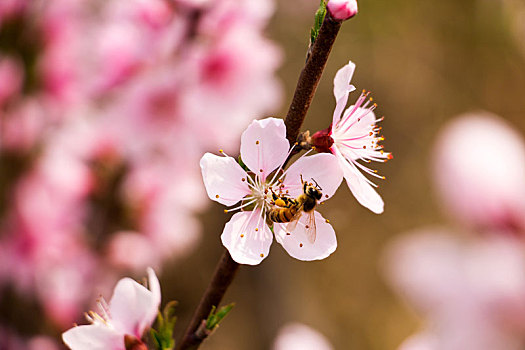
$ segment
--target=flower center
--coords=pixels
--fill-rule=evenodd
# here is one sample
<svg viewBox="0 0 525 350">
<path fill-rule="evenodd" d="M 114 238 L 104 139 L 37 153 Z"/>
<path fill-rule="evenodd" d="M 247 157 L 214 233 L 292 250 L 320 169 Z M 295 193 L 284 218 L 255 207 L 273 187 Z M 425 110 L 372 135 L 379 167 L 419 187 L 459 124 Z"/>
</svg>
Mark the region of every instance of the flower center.
<svg viewBox="0 0 525 350">
<path fill-rule="evenodd" d="M 88 321 L 93 324 L 102 324 L 108 327 L 112 328 L 110 312 L 109 311 L 109 307 L 104 298 L 101 296 L 97 301 L 97 305 L 99 309 L 100 314 L 96 312 L 92 311 L 88 311 L 85 316 Z"/>
</svg>

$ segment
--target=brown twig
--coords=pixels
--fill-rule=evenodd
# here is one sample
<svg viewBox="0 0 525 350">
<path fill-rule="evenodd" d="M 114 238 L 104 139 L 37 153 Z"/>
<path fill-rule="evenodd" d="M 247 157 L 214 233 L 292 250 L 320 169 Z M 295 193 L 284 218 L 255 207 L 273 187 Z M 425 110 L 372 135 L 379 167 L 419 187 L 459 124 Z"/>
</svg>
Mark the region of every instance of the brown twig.
<svg viewBox="0 0 525 350">
<path fill-rule="evenodd" d="M 320 29 L 319 34 L 313 46 L 311 54 L 304 67 L 300 75 L 292 101 L 285 119 L 285 123 L 287 131 L 287 138 L 291 145 L 295 143 L 309 107 L 313 98 L 329 55 L 341 25 L 341 22 L 335 21 L 327 13 Z"/>
<path fill-rule="evenodd" d="M 287 138 L 291 145 L 295 143 L 306 114 L 316 90 L 330 52 L 342 22 L 335 21 L 327 14 L 320 29 L 319 34 L 315 42 L 310 55 L 300 75 L 291 105 L 285 120 L 287 132 Z M 225 251 L 203 296 L 181 341 L 177 346 L 177 350 L 197 349 L 208 334 L 201 332 L 197 332 L 199 326 L 208 316 L 213 306 L 218 306 L 235 275 L 240 265 L 231 259 L 229 253 Z"/>
</svg>

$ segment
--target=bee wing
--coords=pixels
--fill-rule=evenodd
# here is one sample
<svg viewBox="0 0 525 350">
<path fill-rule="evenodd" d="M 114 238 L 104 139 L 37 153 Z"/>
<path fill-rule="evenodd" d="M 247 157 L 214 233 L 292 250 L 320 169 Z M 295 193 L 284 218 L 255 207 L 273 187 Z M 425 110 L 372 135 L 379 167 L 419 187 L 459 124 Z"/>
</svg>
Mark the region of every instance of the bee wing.
<svg viewBox="0 0 525 350">
<path fill-rule="evenodd" d="M 295 215 L 291 221 L 286 225 L 286 230 L 287 232 L 291 232 L 295 230 L 297 226 L 299 220 L 303 212 L 302 210 L 299 210 Z"/>
<path fill-rule="evenodd" d="M 315 211 L 313 210 L 307 213 L 307 216 L 308 214 L 306 221 L 305 230 L 308 241 L 312 244 L 315 242 L 316 238 L 316 228 L 315 215 Z"/>
</svg>

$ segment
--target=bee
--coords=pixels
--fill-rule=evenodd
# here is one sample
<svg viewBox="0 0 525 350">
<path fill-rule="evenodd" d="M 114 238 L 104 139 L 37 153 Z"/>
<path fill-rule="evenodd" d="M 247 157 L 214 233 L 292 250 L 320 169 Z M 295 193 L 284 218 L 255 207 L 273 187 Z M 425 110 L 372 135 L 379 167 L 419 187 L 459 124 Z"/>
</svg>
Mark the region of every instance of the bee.
<svg viewBox="0 0 525 350">
<path fill-rule="evenodd" d="M 279 196 L 272 191 L 273 204 L 276 206 L 268 211 L 268 217 L 272 222 L 279 223 L 288 223 L 285 230 L 288 232 L 294 231 L 300 218 L 303 214 L 307 215 L 307 218 L 305 226 L 307 237 L 310 243 L 314 243 L 316 239 L 315 208 L 322 197 L 322 189 L 313 178 L 315 185 L 304 181 L 301 176 L 301 181 L 303 185 L 303 193 L 294 199 L 286 196 Z"/>
</svg>

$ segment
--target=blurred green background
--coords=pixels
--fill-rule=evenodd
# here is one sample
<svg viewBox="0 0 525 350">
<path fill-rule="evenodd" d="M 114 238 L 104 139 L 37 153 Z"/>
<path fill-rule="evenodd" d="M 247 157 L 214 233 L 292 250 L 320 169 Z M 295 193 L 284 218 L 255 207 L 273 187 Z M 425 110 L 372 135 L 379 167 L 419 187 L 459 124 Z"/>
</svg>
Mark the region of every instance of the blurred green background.
<svg viewBox="0 0 525 350">
<path fill-rule="evenodd" d="M 416 0 L 364 1 L 359 2 L 359 15 L 344 24 L 338 37 L 304 126 L 312 132 L 329 126 L 335 102 L 331 91 L 334 73 L 350 59 L 358 65 L 352 82 L 357 88 L 371 90 L 378 107 L 377 114 L 386 116 L 383 125 L 385 150 L 393 152 L 395 159 L 385 164 L 372 165 L 387 178 L 380 183 L 379 191 L 385 202 L 385 213 L 376 215 L 359 205 L 345 186 L 320 210 L 334 225 L 338 238 L 338 250 L 327 259 L 317 262 L 302 262 L 289 257 L 279 244 L 274 241 L 270 256 L 257 267 L 242 266 L 223 302 L 236 302 L 236 307 L 201 349 L 269 349 L 279 328 L 289 321 L 303 322 L 317 329 L 328 337 L 336 349 L 393 349 L 421 326 L 417 316 L 388 289 L 381 276 L 380 259 L 385 246 L 392 237 L 409 229 L 432 224 L 450 224 L 435 198 L 429 173 L 432 144 L 438 130 L 447 120 L 460 113 L 484 109 L 504 117 L 521 132 L 525 133 L 525 51 L 520 51 L 525 45 L 513 29 L 525 12 L 523 1 L 473 0 L 420 1 Z M 223 250 L 219 237 L 227 218 L 221 205 L 210 204 L 209 210 L 202 214 L 204 233 L 200 246 L 188 259 L 166 267 L 161 280 L 164 301 L 175 299 L 181 301 L 178 307 L 179 320 L 177 332 L 181 333 L 207 284 Z M 284 59 L 280 74 L 286 94 L 279 116 L 285 115 L 304 61 L 310 27 L 318 0 L 280 0 L 267 34 L 283 48 Z M 355 92 L 349 101 L 358 98 Z"/>
</svg>

